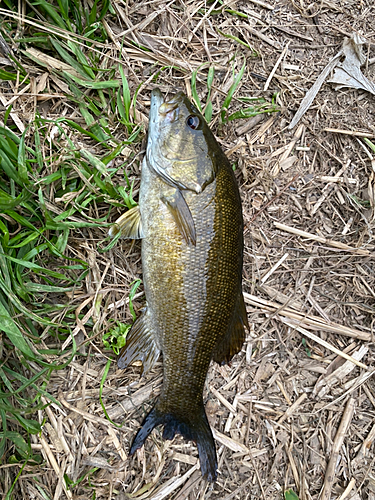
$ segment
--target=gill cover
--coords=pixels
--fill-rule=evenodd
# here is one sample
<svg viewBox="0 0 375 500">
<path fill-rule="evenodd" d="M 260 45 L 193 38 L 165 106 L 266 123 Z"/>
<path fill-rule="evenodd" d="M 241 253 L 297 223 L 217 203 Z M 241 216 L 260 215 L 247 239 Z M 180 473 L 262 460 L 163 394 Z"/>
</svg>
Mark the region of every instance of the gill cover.
<svg viewBox="0 0 375 500">
<path fill-rule="evenodd" d="M 215 161 L 210 146 L 215 140 L 209 128 L 201 114 L 182 92 L 178 92 L 170 101 L 164 102 L 160 89 L 154 89 L 151 94 L 151 102 L 148 139 L 146 155 L 149 168 L 167 184 L 178 189 L 191 191 L 198 194 L 203 191 L 206 186 L 214 180 L 216 172 Z"/>
</svg>

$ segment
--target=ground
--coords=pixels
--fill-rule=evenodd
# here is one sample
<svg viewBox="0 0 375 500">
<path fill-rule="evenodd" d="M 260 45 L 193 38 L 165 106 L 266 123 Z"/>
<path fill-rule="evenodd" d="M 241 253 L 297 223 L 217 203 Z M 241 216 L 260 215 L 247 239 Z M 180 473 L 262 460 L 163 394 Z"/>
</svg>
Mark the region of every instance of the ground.
<svg viewBox="0 0 375 500">
<path fill-rule="evenodd" d="M 204 396 L 208 417 L 215 434 L 219 465 L 218 481 L 212 486 L 201 479 L 195 444 L 178 437 L 171 441 L 164 441 L 158 428 L 134 457 L 128 457 L 129 446 L 143 418 L 161 388 L 162 358 L 150 373 L 141 378 L 138 365 L 118 371 L 112 351 L 105 348 L 101 337 L 118 321 L 130 325 L 132 316 L 127 298 L 136 280 L 142 277 L 139 242 L 122 240 L 105 253 L 97 246 L 108 236 L 106 225 L 70 231 L 66 251 L 69 256 L 87 261 L 90 271 L 74 292 L 64 293 L 62 300 L 73 306 L 76 317 L 73 333 L 80 350 L 68 366 L 52 373 L 46 390 L 58 400 L 37 413 L 44 431 L 31 437 L 32 448 L 43 454 L 40 466 L 26 465 L 15 486 L 13 498 L 95 499 L 280 499 L 291 488 L 300 500 L 331 499 L 375 499 L 374 448 L 375 408 L 373 324 L 375 307 L 374 244 L 374 193 L 375 151 L 370 142 L 374 137 L 374 94 L 349 87 L 336 90 L 327 77 L 307 112 L 293 128 L 288 127 L 307 91 L 342 47 L 345 38 L 357 33 L 366 37 L 364 75 L 375 82 L 375 7 L 369 1 L 330 1 L 312 2 L 280 0 L 178 1 L 112 1 L 113 11 L 104 16 L 105 44 L 101 46 L 103 67 L 115 68 L 120 57 L 134 101 L 135 123 L 147 125 L 150 91 L 158 86 L 166 95 L 180 89 L 206 103 L 209 68 L 215 68 L 211 90 L 212 120 L 210 125 L 234 167 L 243 202 L 245 240 L 243 282 L 250 328 L 243 349 L 228 366 L 210 366 Z M 48 64 L 43 68 L 25 52 L 14 53 L 31 67 L 36 86 L 47 72 L 49 100 L 37 100 L 20 86 L 12 110 L 24 124 L 31 122 L 32 109 L 53 121 L 60 117 L 75 119 L 79 105 L 65 96 L 64 84 Z M 110 165 L 120 167 L 112 180 L 126 187 L 124 171 L 133 185 L 133 194 L 136 201 L 145 142 L 130 143 Z M 275 112 L 234 120 L 221 120 L 224 102 L 234 82 L 238 82 L 226 116 L 248 106 L 242 98 L 265 98 Z M 103 148 L 78 131 L 75 143 L 101 158 Z M 5 493 L 21 469 L 1 465 Z M 137 315 L 145 302 L 142 284 L 131 301 Z M 126 138 L 126 127 L 113 121 L 109 126 L 119 140 Z M 99 219 L 106 209 L 103 199 L 98 207 L 92 200 L 92 216 Z M 118 204 L 109 212 L 112 223 L 127 208 Z M 4 83 L 1 91 L 7 102 L 11 99 L 14 85 Z M 50 192 L 51 200 L 62 211 L 67 207 Z M 45 20 L 35 16 L 42 32 Z M 110 78 L 121 78 L 117 68 Z M 83 2 L 84 9 L 92 8 L 91 2 Z"/>
</svg>

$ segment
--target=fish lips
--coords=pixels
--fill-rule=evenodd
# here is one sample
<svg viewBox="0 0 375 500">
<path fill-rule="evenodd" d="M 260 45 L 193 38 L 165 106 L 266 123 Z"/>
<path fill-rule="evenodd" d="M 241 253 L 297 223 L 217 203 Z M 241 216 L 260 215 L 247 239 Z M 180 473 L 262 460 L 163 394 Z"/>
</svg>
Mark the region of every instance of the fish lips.
<svg viewBox="0 0 375 500">
<path fill-rule="evenodd" d="M 183 93 L 179 92 L 176 94 L 168 101 L 164 101 L 163 95 L 159 89 L 154 89 L 151 93 L 151 101 L 149 119 L 149 131 L 148 133 L 151 138 L 152 143 L 156 142 L 156 139 L 158 135 L 161 124 L 166 121 L 172 122 L 178 117 L 180 101 Z"/>
<path fill-rule="evenodd" d="M 162 94 L 159 89 L 154 89 L 151 93 L 151 101 L 149 117 L 149 132 L 148 130 L 149 138 L 154 138 L 158 132 L 160 120 L 159 107 L 164 103 L 164 99 Z"/>
</svg>

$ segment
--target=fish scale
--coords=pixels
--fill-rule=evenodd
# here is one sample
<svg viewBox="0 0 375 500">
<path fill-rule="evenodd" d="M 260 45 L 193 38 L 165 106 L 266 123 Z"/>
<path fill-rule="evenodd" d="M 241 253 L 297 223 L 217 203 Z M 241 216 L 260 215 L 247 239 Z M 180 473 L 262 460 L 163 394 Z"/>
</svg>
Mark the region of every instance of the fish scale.
<svg viewBox="0 0 375 500">
<path fill-rule="evenodd" d="M 133 209 L 119 219 L 118 226 L 125 237 L 142 237 L 142 260 L 143 278 L 147 305 L 131 329 L 119 359 L 119 367 L 124 368 L 134 361 L 141 359 L 144 371 L 150 370 L 161 352 L 163 356 L 163 383 L 160 396 L 146 417 L 133 442 L 130 453 L 141 447 L 153 428 L 160 424 L 164 426 L 163 438 L 170 439 L 177 433 L 197 443 L 202 474 L 205 479 L 213 482 L 217 476 L 217 462 L 214 442 L 204 409 L 203 391 L 207 373 L 211 360 L 221 363 L 228 362 L 241 348 L 245 338 L 244 328 L 248 326 L 242 291 L 243 222 L 240 197 L 233 170 L 202 116 L 183 94 L 179 93 L 171 100 L 165 103 L 159 90 L 153 90 L 151 97 L 151 104 L 147 150 L 142 166 L 139 209 Z M 138 225 L 133 223 L 139 217 Z"/>
</svg>

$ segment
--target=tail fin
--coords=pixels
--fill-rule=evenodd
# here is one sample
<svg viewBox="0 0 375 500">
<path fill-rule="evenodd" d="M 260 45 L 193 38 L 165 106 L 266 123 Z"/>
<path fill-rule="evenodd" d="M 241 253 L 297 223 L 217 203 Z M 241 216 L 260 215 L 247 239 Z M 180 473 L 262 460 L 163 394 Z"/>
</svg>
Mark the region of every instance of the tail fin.
<svg viewBox="0 0 375 500">
<path fill-rule="evenodd" d="M 177 416 L 171 413 L 164 413 L 158 409 L 156 405 L 146 417 L 141 427 L 135 437 L 130 450 L 130 456 L 138 449 L 141 448 L 147 438 L 155 427 L 161 424 L 164 425 L 163 438 L 171 441 L 177 433 L 181 434 L 185 439 L 195 441 L 198 449 L 201 470 L 203 478 L 213 483 L 217 478 L 217 462 L 215 446 L 213 437 L 205 412 L 203 405 L 195 413 L 192 409 L 191 415 Z"/>
</svg>

